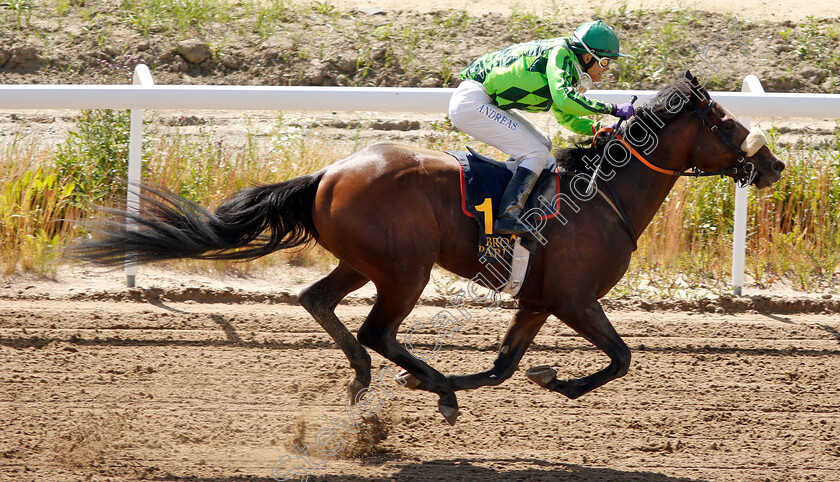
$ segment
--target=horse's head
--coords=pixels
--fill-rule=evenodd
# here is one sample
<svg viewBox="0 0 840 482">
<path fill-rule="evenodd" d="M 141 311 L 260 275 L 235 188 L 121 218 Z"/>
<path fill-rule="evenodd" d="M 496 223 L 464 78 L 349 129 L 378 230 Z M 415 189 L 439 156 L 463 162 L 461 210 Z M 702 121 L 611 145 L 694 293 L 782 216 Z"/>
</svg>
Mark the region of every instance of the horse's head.
<svg viewBox="0 0 840 482">
<path fill-rule="evenodd" d="M 690 105 L 686 110 L 694 116 L 694 122 L 701 124 L 690 166 L 705 172 L 720 172 L 735 179 L 741 185 L 753 184 L 758 188 L 768 187 L 779 180 L 785 164 L 776 157 L 765 144 L 764 134 L 758 129 L 749 130 L 726 109 L 714 101 L 693 75 L 688 70 L 685 74 L 684 83 L 689 93 L 688 98 Z"/>
</svg>

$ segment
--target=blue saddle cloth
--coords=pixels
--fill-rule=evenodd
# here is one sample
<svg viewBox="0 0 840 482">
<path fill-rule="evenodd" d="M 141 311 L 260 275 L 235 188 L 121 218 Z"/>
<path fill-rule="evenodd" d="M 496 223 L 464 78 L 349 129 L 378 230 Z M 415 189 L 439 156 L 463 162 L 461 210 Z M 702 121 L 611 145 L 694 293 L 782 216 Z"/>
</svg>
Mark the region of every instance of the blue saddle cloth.
<svg viewBox="0 0 840 482">
<path fill-rule="evenodd" d="M 484 213 L 475 208 L 485 203 L 487 198 L 491 198 L 493 218 L 498 217 L 498 211 L 501 198 L 513 174 L 506 164 L 476 152 L 468 147 L 468 151 L 445 151 L 460 162 L 461 170 L 462 200 L 462 208 L 467 216 L 475 217 L 483 229 L 483 221 Z M 526 211 L 536 207 L 543 209 L 544 205 L 537 203 L 537 197 L 541 194 L 548 200 L 552 199 L 557 191 L 557 174 L 555 170 L 545 169 L 540 175 L 525 208 Z M 542 216 L 551 216 L 556 213 L 542 212 Z"/>
<path fill-rule="evenodd" d="M 445 151 L 459 161 L 461 174 L 461 207 L 465 215 L 474 218 L 479 228 L 478 251 L 490 262 L 497 263 L 510 258 L 512 254 L 513 236 L 487 234 L 485 219 L 488 197 L 491 204 L 492 219 L 497 219 L 500 201 L 513 173 L 506 164 L 480 154 L 468 147 L 468 151 Z M 557 213 L 557 205 L 552 207 L 547 204 L 554 198 L 559 189 L 559 177 L 555 170 L 545 169 L 540 175 L 523 212 L 542 218 L 553 218 Z M 539 203 L 536 201 L 541 194 L 546 202 Z M 481 206 L 482 210 L 476 209 Z"/>
</svg>

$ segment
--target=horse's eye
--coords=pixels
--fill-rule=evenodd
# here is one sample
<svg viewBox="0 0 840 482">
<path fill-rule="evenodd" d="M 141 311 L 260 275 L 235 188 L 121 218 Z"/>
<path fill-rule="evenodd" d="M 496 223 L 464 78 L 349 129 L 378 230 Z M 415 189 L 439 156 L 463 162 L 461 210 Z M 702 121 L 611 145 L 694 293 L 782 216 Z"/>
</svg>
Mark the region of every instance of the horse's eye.
<svg viewBox="0 0 840 482">
<path fill-rule="evenodd" d="M 735 127 L 735 123 L 732 119 L 728 119 L 724 121 L 723 126 L 725 130 L 730 131 L 734 129 Z"/>
</svg>

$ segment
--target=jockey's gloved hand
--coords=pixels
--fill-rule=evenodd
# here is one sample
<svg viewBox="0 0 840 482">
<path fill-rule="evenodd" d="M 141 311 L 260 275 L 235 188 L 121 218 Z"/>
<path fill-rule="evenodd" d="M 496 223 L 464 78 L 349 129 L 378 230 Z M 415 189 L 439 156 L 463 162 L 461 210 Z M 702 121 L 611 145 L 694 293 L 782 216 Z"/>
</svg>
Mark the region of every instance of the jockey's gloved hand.
<svg viewBox="0 0 840 482">
<path fill-rule="evenodd" d="M 615 104 L 612 114 L 613 115 L 620 118 L 625 120 L 628 119 L 635 114 L 635 110 L 632 103 Z"/>
</svg>

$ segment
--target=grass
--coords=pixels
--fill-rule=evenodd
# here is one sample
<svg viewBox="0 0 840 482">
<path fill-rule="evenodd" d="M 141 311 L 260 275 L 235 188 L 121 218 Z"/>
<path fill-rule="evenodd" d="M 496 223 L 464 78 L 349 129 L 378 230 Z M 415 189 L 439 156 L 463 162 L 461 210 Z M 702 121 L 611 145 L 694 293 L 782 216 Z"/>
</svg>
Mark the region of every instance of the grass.
<svg viewBox="0 0 840 482">
<path fill-rule="evenodd" d="M 696 54 L 690 50 L 690 43 L 687 38 L 688 27 L 697 23 L 699 14 L 696 10 L 688 8 L 682 9 L 666 9 L 647 15 L 656 18 L 645 29 L 631 30 L 629 23 L 624 29 L 624 24 L 642 17 L 642 11 L 626 11 L 626 7 L 600 12 L 605 21 L 612 25 L 628 39 L 622 44 L 622 50 L 632 57 L 632 61 L 623 61 L 616 69 L 615 75 L 618 88 L 638 88 L 643 82 L 652 82 L 658 84 L 673 82 L 674 74 L 684 69 L 686 62 L 691 61 Z"/>
<path fill-rule="evenodd" d="M 810 291 L 819 291 L 825 289 L 836 291 L 840 278 L 836 275 L 840 264 L 840 230 L 840 160 L 836 151 L 819 150 L 811 148 L 803 152 L 795 153 L 789 149 L 782 150 L 784 157 L 791 160 L 782 179 L 770 190 L 759 193 L 751 207 L 749 215 L 754 227 L 752 248 L 755 252 L 752 262 L 748 262 L 748 271 L 760 285 L 782 277 L 790 277 L 798 288 Z M 836 131 L 836 137 L 840 143 L 840 131 Z M 765 263 L 762 259 L 772 260 Z"/>
<path fill-rule="evenodd" d="M 302 82 L 310 60 L 329 66 L 334 55 L 355 55 L 355 72 L 331 72 L 330 83 L 353 86 L 415 84 L 433 78 L 442 80 L 444 86 L 452 85 L 458 71 L 481 52 L 487 52 L 513 42 L 567 35 L 580 23 L 598 17 L 616 28 L 622 40 L 622 49 L 633 57 L 617 63 L 611 88 L 657 88 L 670 81 L 689 62 L 698 60 L 690 45 L 714 41 L 735 55 L 741 55 L 738 46 L 716 34 L 728 28 L 728 19 L 716 14 L 710 17 L 691 7 L 655 9 L 629 8 L 626 3 L 606 8 L 593 7 L 592 15 L 569 16 L 570 3 L 552 1 L 541 12 L 525 7 L 514 8 L 508 18 L 501 19 L 491 14 L 478 16 L 456 9 L 432 13 L 388 12 L 384 15 L 368 15 L 352 10 L 339 10 L 327 0 L 121 0 L 109 3 L 103 0 L 17 0 L 0 9 L 0 19 L 6 27 L 46 51 L 54 46 L 66 46 L 67 38 L 55 32 L 68 22 L 73 25 L 66 37 L 73 37 L 73 43 L 100 51 L 130 52 L 142 41 L 151 46 L 144 52 L 153 68 L 166 69 L 171 63 L 171 45 L 175 39 L 198 38 L 212 47 L 214 62 L 211 69 L 223 64 L 228 54 L 237 58 L 235 71 L 260 65 L 265 44 L 278 51 L 280 57 L 267 62 L 269 67 L 281 63 L 288 69 L 285 82 Z M 823 69 L 830 87 L 839 83 L 836 73 L 840 67 L 840 26 L 809 16 L 798 29 L 779 28 L 776 35 L 801 57 L 802 63 L 788 62 L 796 74 L 805 64 Z M 710 72 L 710 88 L 732 90 L 740 87 L 736 73 L 748 58 L 747 54 L 718 72 Z M 46 58 L 44 68 L 67 69 L 74 61 L 73 70 L 84 71 L 90 64 L 83 59 Z"/>
<path fill-rule="evenodd" d="M 36 0 L 12 0 L 6 4 L 6 7 L 10 13 L 7 15 L 13 19 L 13 22 L 8 26 L 10 27 L 19 30 L 30 28 L 32 15 L 36 8 Z"/>
<path fill-rule="evenodd" d="M 57 267 L 60 246 L 75 233 L 75 228 L 65 220 L 79 219 L 81 214 L 72 202 L 75 186 L 73 182 L 61 182 L 55 169 L 49 167 L 50 152 L 36 147 L 36 141 L 22 136 L 17 137 L 3 149 L 0 159 L 0 182 L 4 187 L 0 199 L 0 274 L 9 275 L 19 272 L 28 272 L 43 276 L 53 276 Z"/>
<path fill-rule="evenodd" d="M 790 32 L 781 31 L 779 35 L 786 40 L 790 41 L 792 47 L 802 59 L 811 60 L 816 67 L 836 72 L 840 65 L 840 53 L 837 49 L 840 37 L 840 28 L 834 23 L 825 24 L 813 16 L 807 16 L 804 29 L 792 36 Z"/>
<path fill-rule="evenodd" d="M 0 19 L 13 29 L 24 33 L 38 29 L 30 29 L 31 19 L 40 17 L 59 26 L 70 19 L 82 20 L 78 43 L 89 43 L 102 50 L 116 42 L 113 32 L 130 28 L 143 37 L 200 38 L 212 47 L 215 61 L 222 61 L 228 46 L 245 44 L 256 50 L 269 39 L 294 38 L 295 32 L 289 25 L 307 24 L 311 31 L 291 49 L 299 59 L 330 60 L 321 53 L 325 46 L 341 45 L 345 55 L 351 52 L 356 56 L 357 70 L 341 78 L 338 84 L 356 86 L 371 85 L 371 71 L 377 67 L 396 68 L 408 78 L 424 79 L 434 75 L 441 78 L 446 86 L 451 84 L 463 62 L 453 63 L 453 57 L 468 40 L 466 36 L 486 28 L 477 18 L 462 10 L 451 10 L 419 19 L 415 24 L 405 25 L 395 16 L 362 15 L 338 10 L 328 2 L 293 0 L 124 0 L 110 3 L 86 2 L 74 0 L 30 0 L 13 2 L 10 8 L 0 10 Z M 618 85 L 633 85 L 644 80 L 655 80 L 667 70 L 676 68 L 674 57 L 687 48 L 684 41 L 683 27 L 696 20 L 691 12 L 674 10 L 625 42 L 627 51 L 636 58 L 618 71 Z M 566 35 L 575 28 L 576 20 L 564 17 L 567 5 L 553 2 L 544 12 L 515 8 L 500 30 L 506 34 L 505 42 L 515 42 Z M 623 21 L 643 15 L 641 11 L 629 10 L 625 7 L 602 11 L 595 14 L 620 27 Z M 487 45 L 488 51 L 504 45 Z M 132 48 L 127 45 L 117 46 L 126 51 Z"/>
<path fill-rule="evenodd" d="M 118 10 L 121 19 L 146 35 L 153 31 L 169 31 L 184 35 L 193 30 L 202 31 L 205 25 L 212 23 L 221 23 L 231 20 L 231 12 L 223 2 L 204 0 L 122 0 L 119 5 Z"/>
<path fill-rule="evenodd" d="M 546 12 L 542 14 L 524 10 L 517 7 L 513 9 L 507 27 L 507 34 L 513 43 L 523 42 L 539 38 L 549 38 L 568 35 L 567 34 L 575 28 L 568 20 L 563 18 L 563 13 L 569 7 L 553 5 Z"/>
<path fill-rule="evenodd" d="M 83 233 L 64 221 L 88 217 L 91 203 L 121 205 L 125 190 L 121 183 L 103 183 L 109 173 L 122 172 L 122 161 L 102 164 L 103 159 L 123 156 L 122 140 L 112 141 L 104 152 L 89 143 L 127 128 L 125 116 L 114 112 L 90 112 L 81 114 L 78 127 L 65 142 L 51 149 L 38 148 L 28 139 L 18 136 L 0 150 L 0 183 L 6 186 L 0 199 L 0 233 L 3 254 L 0 272 L 6 275 L 27 271 L 50 277 L 55 271 L 61 246 Z M 775 145 L 777 131 L 768 130 L 770 147 L 789 164 L 780 182 L 764 191 L 750 190 L 748 216 L 747 274 L 763 287 L 779 279 L 789 279 L 797 289 L 814 292 L 839 292 L 840 285 L 840 165 L 840 126 L 830 146 L 800 150 Z M 341 144 L 288 122 L 281 114 L 267 127 L 243 115 L 243 134 L 233 141 L 204 132 L 187 134 L 186 127 L 148 125 L 144 176 L 212 209 L 236 190 L 255 184 L 273 183 L 313 172 L 362 147 L 362 142 Z M 730 290 L 734 185 L 727 179 L 680 180 L 641 239 L 627 275 L 612 292 L 611 297 L 644 296 L 652 298 L 697 297 L 726 293 Z M 286 262 L 327 266 L 334 262 L 330 254 L 318 249 L 276 254 L 250 263 L 183 261 L 178 265 L 185 269 L 241 274 Z M 421 145 L 437 150 L 458 149 L 472 143 L 446 123 L 437 125 Z M 85 169 L 65 170 L 66 156 Z M 500 156 L 492 149 L 480 145 L 483 151 Z"/>
<path fill-rule="evenodd" d="M 0 9 L 0 18 L 8 28 L 30 36 L 38 19 L 59 23 L 78 17 L 84 21 L 77 43 L 104 46 L 118 23 L 144 35 L 169 34 L 179 38 L 194 36 L 207 40 L 218 60 L 236 35 L 256 38 L 255 45 L 287 34 L 285 25 L 304 22 L 312 28 L 313 38 L 294 39 L 291 50 L 299 59 L 329 61 L 326 46 L 340 43 L 356 56 L 356 71 L 341 79 L 345 85 L 367 85 L 375 68 L 398 66 L 398 74 L 421 78 L 431 72 L 440 74 L 447 86 L 462 65 L 452 61 L 466 44 L 465 32 L 481 32 L 480 20 L 461 10 L 435 15 L 411 25 L 397 24 L 393 16 L 368 16 L 337 10 L 328 1 L 258 0 L 123 0 L 116 2 L 65 0 L 18 0 Z M 56 268 L 55 250 L 80 233 L 62 220 L 86 216 L 89 204 L 123 198 L 123 186 L 113 179 L 124 177 L 127 144 L 125 112 L 85 111 L 75 132 L 60 147 L 36 149 L 31 141 L 17 137 L 0 148 L 0 182 L 4 187 L 0 209 L 3 260 L 0 264 L 1 273 L 32 272 L 48 275 Z M 837 292 L 840 234 L 839 133 L 834 145 L 803 151 L 777 149 L 789 164 L 781 182 L 765 192 L 750 191 L 750 224 L 747 269 L 756 282 L 765 286 L 782 277 L 792 280 L 798 289 Z M 144 178 L 152 179 L 210 207 L 236 190 L 252 183 L 270 183 L 311 172 L 363 146 L 362 140 L 349 149 L 287 124 L 280 116 L 270 130 L 261 132 L 245 118 L 243 144 L 207 135 L 186 135 L 173 128 L 146 136 Z M 628 274 L 614 291 L 614 296 L 649 293 L 673 297 L 701 287 L 704 292 L 726 292 L 730 273 L 733 189 L 729 181 L 680 181 L 644 235 Z M 669 75 L 691 56 L 685 32 L 700 21 L 698 12 L 691 9 L 644 11 L 621 5 L 595 14 L 622 31 L 623 48 L 635 58 L 616 67 L 616 89 L 670 81 Z M 790 42 L 792 49 L 817 66 L 834 71 L 840 66 L 839 27 L 808 17 L 802 31 L 780 30 L 779 36 Z M 541 13 L 516 9 L 501 27 L 512 42 L 568 34 L 575 20 L 563 17 L 564 5 L 554 5 Z M 280 261 L 330 263 L 330 256 L 317 250 L 308 254 L 283 254 L 250 264 L 193 264 L 198 269 L 246 271 Z M 437 150 L 463 148 L 467 138 L 442 125 L 424 143 Z M 140 60 L 126 55 L 104 65 L 98 81 L 124 83 L 128 68 Z M 486 50 L 503 46 L 487 44 Z"/>
</svg>

